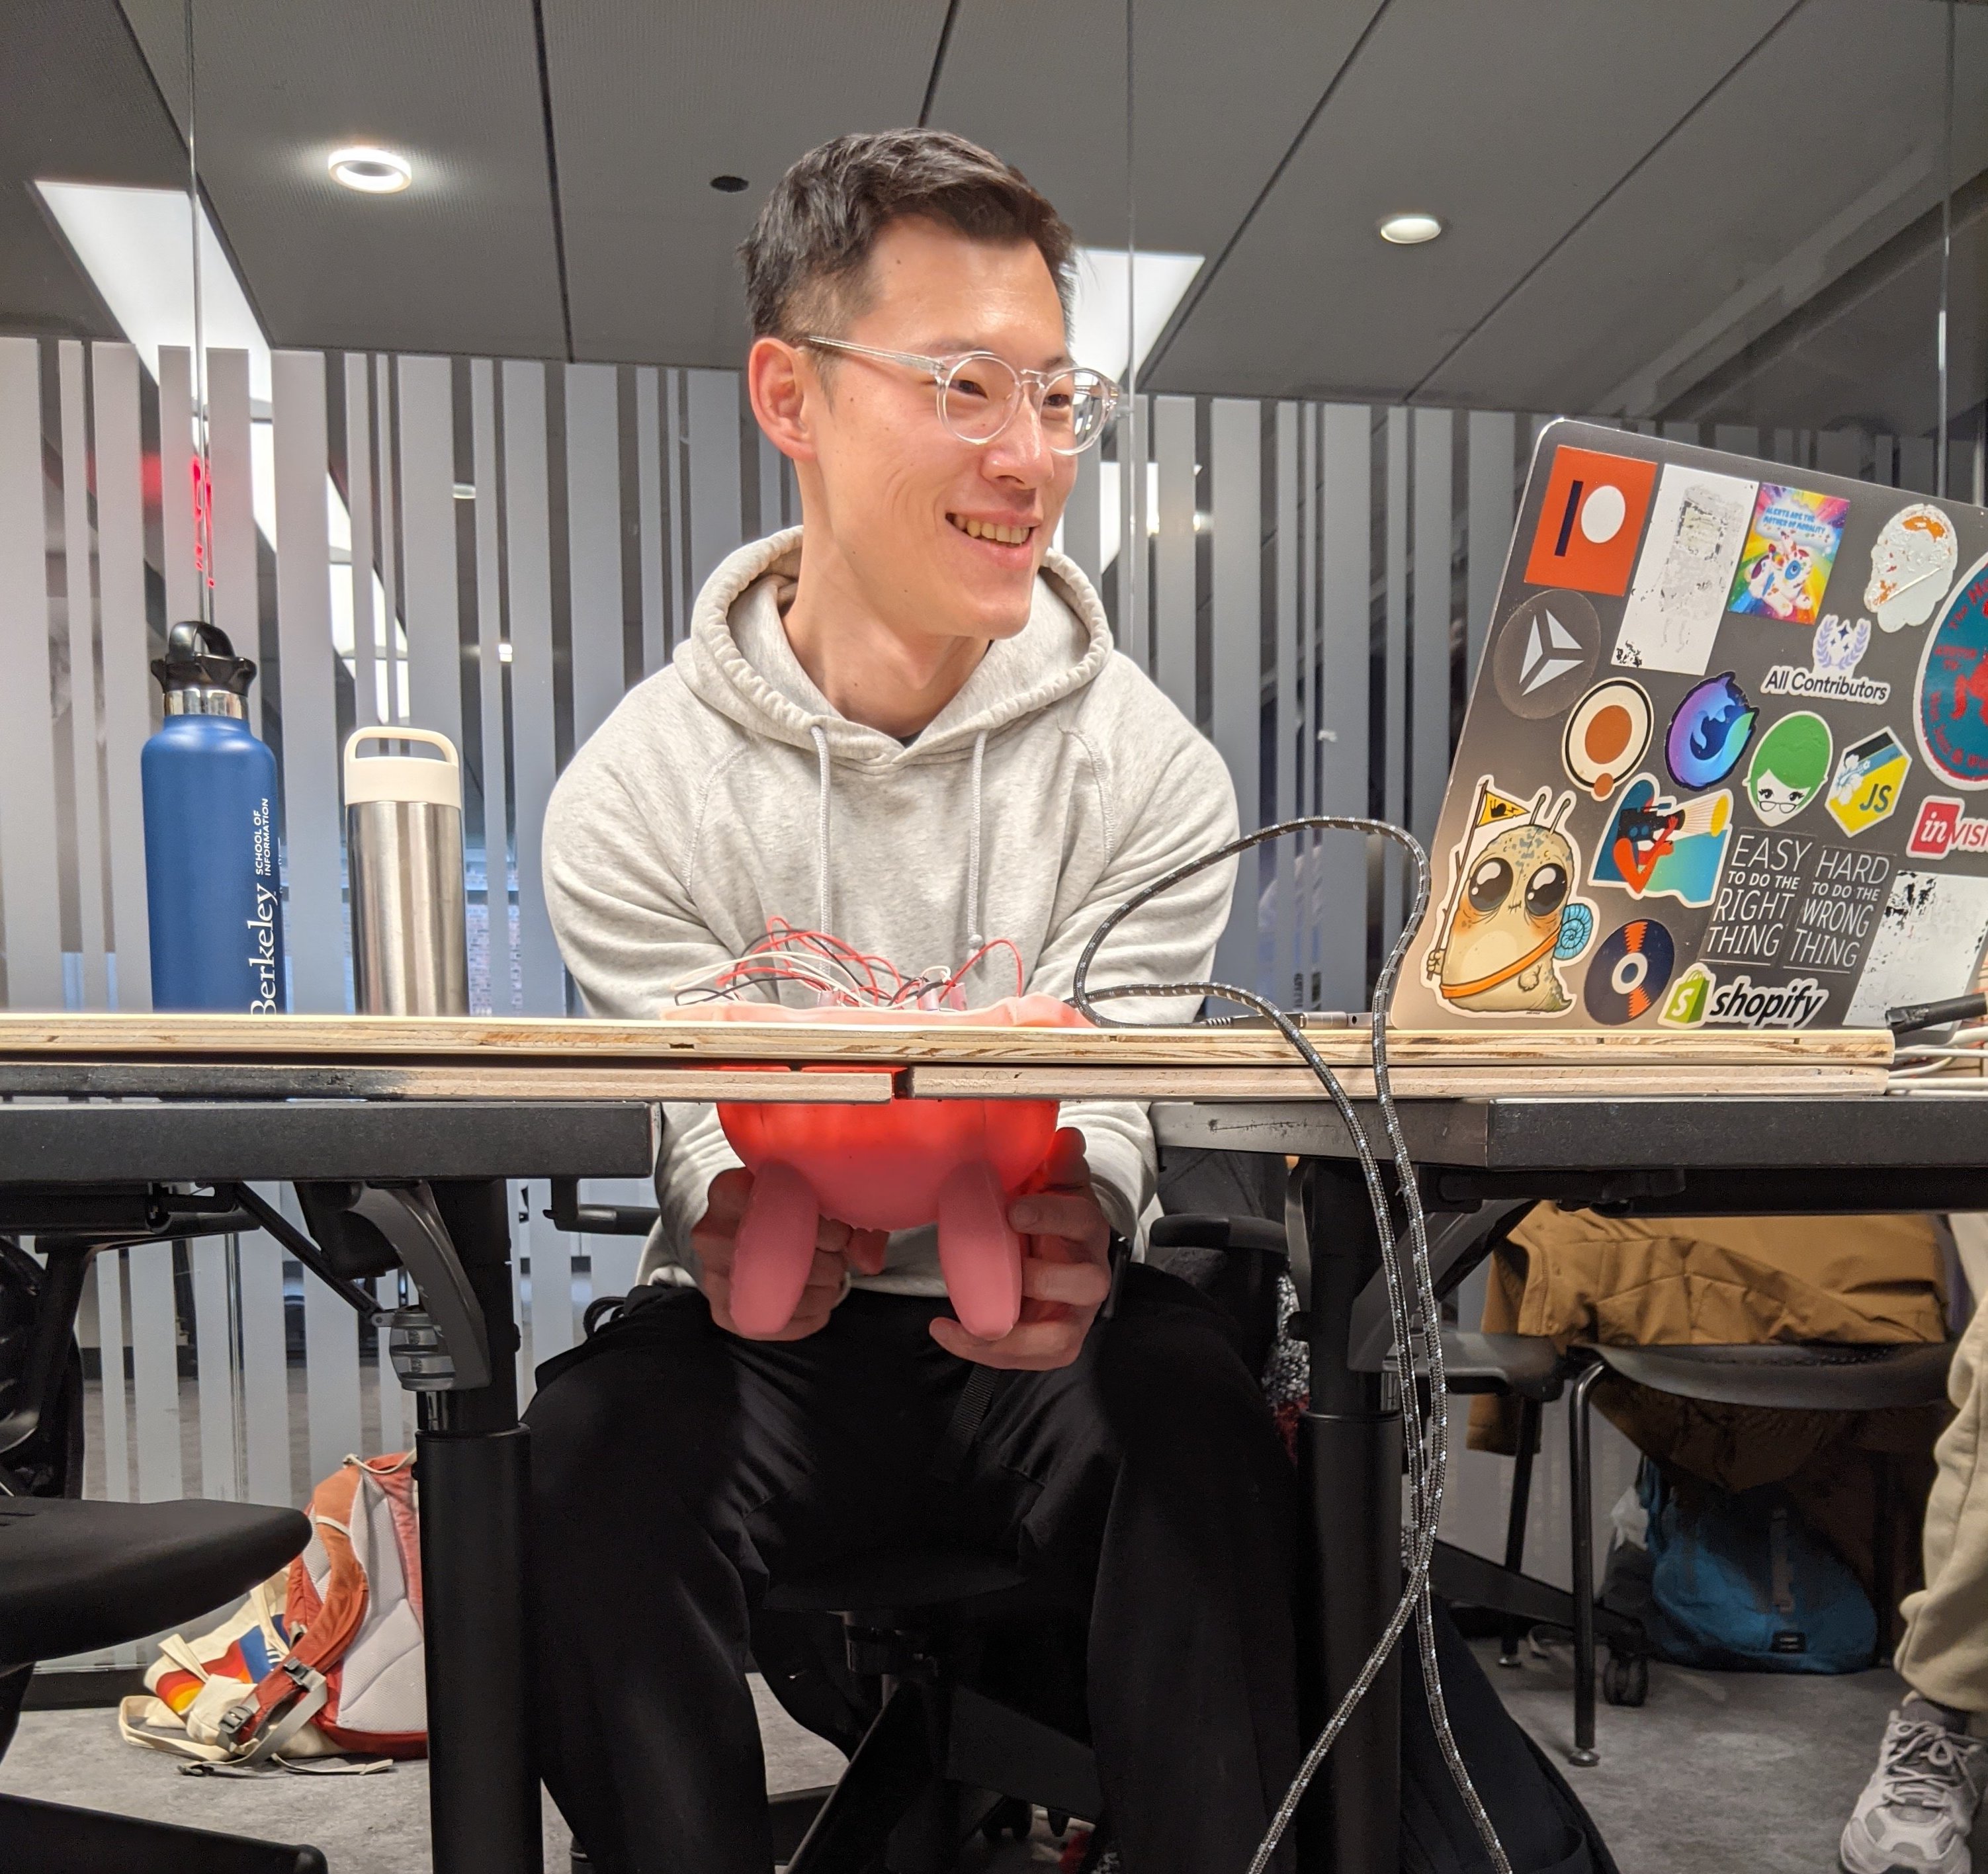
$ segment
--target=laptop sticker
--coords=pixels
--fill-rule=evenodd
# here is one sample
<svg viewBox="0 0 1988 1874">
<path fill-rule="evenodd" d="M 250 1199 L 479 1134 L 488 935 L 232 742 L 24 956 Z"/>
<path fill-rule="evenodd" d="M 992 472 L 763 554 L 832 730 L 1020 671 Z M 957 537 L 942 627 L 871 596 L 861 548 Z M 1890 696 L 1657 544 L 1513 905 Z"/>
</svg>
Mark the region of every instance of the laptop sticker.
<svg viewBox="0 0 1988 1874">
<path fill-rule="evenodd" d="M 1764 615 L 1802 627 L 1816 623 L 1849 508 L 1849 500 L 1768 482 L 1760 486 L 1752 521 L 1731 594 L 1729 609 L 1736 613 Z"/>
<path fill-rule="evenodd" d="M 1599 658 L 1602 630 L 1591 603 L 1577 593 L 1554 591 L 1537 596 L 1515 609 L 1506 620 L 1491 653 L 1492 675 L 1499 697 L 1513 714 L 1526 720 L 1540 720 L 1566 711 L 1590 683 Z"/>
<path fill-rule="evenodd" d="M 1925 646 L 1919 665 L 1915 723 L 1919 745 L 1931 768 L 1949 785 L 1966 791 L 1988 787 L 1988 556 L 1976 562 L 1952 595 Z"/>
<path fill-rule="evenodd" d="M 1598 801 L 1605 801 L 1625 777 L 1638 765 L 1648 745 L 1655 719 L 1649 697 L 1641 686 L 1628 678 L 1611 678 L 1591 689 L 1571 711 L 1563 739 L 1563 761 L 1569 776 Z"/>
<path fill-rule="evenodd" d="M 1673 1027 L 1723 1026 L 1753 1030 L 1800 1028 L 1814 1022 L 1829 1001 L 1830 991 L 1814 977 L 1797 978 L 1783 983 L 1760 982 L 1744 972 L 1723 983 L 1702 963 L 1691 964 L 1673 986 L 1658 1018 L 1660 1024 Z"/>
<path fill-rule="evenodd" d="M 1691 689 L 1673 714 L 1665 741 L 1665 761 L 1672 777 L 1680 785 L 1695 789 L 1706 788 L 1724 778 L 1737 764 L 1752 735 L 1757 714 L 1730 670 Z"/>
<path fill-rule="evenodd" d="M 1851 972 L 1861 965 L 1895 867 L 1892 858 L 1882 853 L 1831 843 L 1816 836 L 1741 830 L 1736 833 L 1713 916 L 1699 947 L 1702 959 L 1832 973 Z"/>
<path fill-rule="evenodd" d="M 1757 482 L 1672 463 L 1663 465 L 1652 505 L 1651 520 L 1612 656 L 1615 666 L 1703 676 L 1708 667 L 1751 516 Z"/>
<path fill-rule="evenodd" d="M 1675 944 L 1668 928 L 1655 920 L 1641 918 L 1620 927 L 1601 943 L 1588 966 L 1584 987 L 1583 1003 L 1589 1015 L 1605 1025 L 1624 1025 L 1655 1008 L 1668 984 L 1675 963 Z"/>
<path fill-rule="evenodd" d="M 1890 700 L 1892 688 L 1889 680 L 1858 675 L 1858 666 L 1871 641 L 1872 620 L 1868 616 L 1847 617 L 1827 612 L 1817 623 L 1810 641 L 1812 662 L 1808 668 L 1787 663 L 1771 666 L 1760 686 L 1762 694 L 1881 704 Z"/>
<path fill-rule="evenodd" d="M 1903 782 L 1910 766 L 1910 758 L 1894 733 L 1884 728 L 1846 750 L 1841 758 L 1825 803 L 1827 810 L 1846 835 L 1854 837 L 1888 818 L 1898 806 Z"/>
<path fill-rule="evenodd" d="M 1984 940 L 1988 938 L 1988 876 L 1906 871 L 1897 873 L 1869 950 L 1868 962 L 1849 1005 L 1844 1022 L 1848 1026 L 1882 1025 L 1886 1010 L 1903 1004 L 1939 999 L 1965 993 L 1973 983 Z"/>
<path fill-rule="evenodd" d="M 1812 802 L 1831 778 L 1834 739 L 1826 720 L 1810 711 L 1797 711 L 1780 718 L 1761 736 L 1746 776 L 1744 788 L 1756 815 L 1764 825 L 1776 827 L 1794 818 Z"/>
<path fill-rule="evenodd" d="M 1556 451 L 1526 568 L 1526 582 L 1620 597 L 1626 590 L 1657 470 L 1652 462 L 1563 446 Z"/>
<path fill-rule="evenodd" d="M 1558 967 L 1585 950 L 1594 930 L 1594 907 L 1570 895 L 1580 875 L 1580 853 L 1564 826 L 1576 796 L 1569 790 L 1553 802 L 1550 789 L 1542 789 L 1530 803 L 1500 790 L 1487 775 L 1478 785 L 1465 839 L 1452 853 L 1449 891 L 1440 910 L 1438 940 L 1424 960 L 1423 974 L 1445 1005 L 1466 1014 L 1558 1015 L 1572 1005 Z"/>
<path fill-rule="evenodd" d="M 1905 508 L 1884 524 L 1872 548 L 1871 574 L 1862 601 L 1885 633 L 1922 625 L 1930 617 L 1951 584 L 1959 556 L 1954 525 L 1943 511 L 1921 502 Z"/>
<path fill-rule="evenodd" d="M 1949 853 L 1976 853 L 1988 852 L 1988 817 L 1967 814 L 1965 802 L 1959 798 L 1935 794 L 1928 795 L 1922 802 L 1905 849 L 1911 856 L 1936 859 L 1944 859 Z"/>
<path fill-rule="evenodd" d="M 1626 788 L 1594 857 L 1591 883 L 1619 888 L 1636 898 L 1669 896 L 1689 907 L 1712 903 L 1732 832 L 1733 797 L 1727 789 L 1682 802 L 1660 792 L 1656 779 L 1647 773 L 1638 775 Z"/>
</svg>

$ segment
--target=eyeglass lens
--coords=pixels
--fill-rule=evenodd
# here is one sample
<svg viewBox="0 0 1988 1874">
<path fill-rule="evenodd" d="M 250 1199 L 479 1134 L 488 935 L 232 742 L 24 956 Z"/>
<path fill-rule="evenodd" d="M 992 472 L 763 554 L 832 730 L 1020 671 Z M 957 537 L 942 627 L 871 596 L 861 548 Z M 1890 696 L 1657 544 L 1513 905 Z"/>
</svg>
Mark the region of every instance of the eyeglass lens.
<svg viewBox="0 0 1988 1874">
<path fill-rule="evenodd" d="M 1024 386 L 1013 369 L 998 357 L 983 354 L 962 360 L 951 372 L 942 390 L 942 414 L 948 428 L 963 440 L 985 443 L 999 434 L 1018 412 Z M 1108 413 L 1109 400 L 1104 380 L 1092 371 L 1074 366 L 1055 375 L 1043 388 L 1038 409 L 1047 446 L 1059 454 L 1076 454 L 1097 438 Z"/>
</svg>

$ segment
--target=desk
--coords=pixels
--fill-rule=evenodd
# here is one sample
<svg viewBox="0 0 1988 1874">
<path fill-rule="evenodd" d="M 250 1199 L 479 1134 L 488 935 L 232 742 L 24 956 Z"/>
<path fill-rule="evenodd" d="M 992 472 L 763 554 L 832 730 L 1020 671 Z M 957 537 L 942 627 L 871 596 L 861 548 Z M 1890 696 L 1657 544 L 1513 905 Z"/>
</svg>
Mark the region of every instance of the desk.
<svg viewBox="0 0 1988 1874">
<path fill-rule="evenodd" d="M 474 1391 L 421 1393 L 418 1434 L 432 1826 L 435 1874 L 537 1874 L 541 1864 L 539 1785 L 529 1744 L 524 1629 L 508 1615 L 522 1608 L 526 1436 L 518 1423 L 506 1179 L 647 1176 L 656 1150 L 654 1111 L 647 1104 L 537 1101 L 289 1101 L 0 1104 L 0 1230 L 89 1234 L 130 1241 L 148 1187 L 176 1183 L 426 1181 L 483 1315 L 490 1353 L 490 1383 Z"/>
<path fill-rule="evenodd" d="M 1937 1093 L 1915 1097 L 1499 1098 L 1405 1101 L 1398 1111 L 1428 1211 L 1490 1217 L 1541 1198 L 1638 1215 L 1841 1214 L 1988 1208 L 1988 1100 Z M 1386 1333 L 1378 1299 L 1379 1243 L 1351 1143 L 1336 1112 L 1309 1101 L 1154 1106 L 1154 1127 L 1162 1147 L 1285 1154 L 1301 1159 L 1311 1256 L 1309 1330 L 1313 1394 L 1298 1439 L 1301 1478 L 1309 1504 L 1322 1657 L 1332 1697 L 1351 1682 L 1399 1596 L 1400 1430 L 1391 1379 L 1376 1369 Z M 1327 1761 L 1318 1795 L 1300 1815 L 1300 1866 L 1310 1874 L 1398 1865 L 1399 1652 Z M 1489 1232 L 1461 1231 L 1456 1253 L 1439 1258 L 1438 1287 L 1453 1287 L 1483 1252 Z M 1374 1108 L 1361 1106 L 1378 1156 L 1392 1158 Z"/>
</svg>

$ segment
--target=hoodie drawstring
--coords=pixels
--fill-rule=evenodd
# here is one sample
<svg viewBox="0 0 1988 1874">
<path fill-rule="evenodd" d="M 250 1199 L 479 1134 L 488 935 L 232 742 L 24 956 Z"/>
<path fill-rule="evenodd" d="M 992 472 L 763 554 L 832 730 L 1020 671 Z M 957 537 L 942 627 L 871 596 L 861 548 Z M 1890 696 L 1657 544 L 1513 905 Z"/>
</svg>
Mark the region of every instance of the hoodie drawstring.
<svg viewBox="0 0 1988 1874">
<path fill-rule="evenodd" d="M 982 813 L 982 766 L 987 733 L 983 728 L 976 736 L 972 751 L 971 788 L 972 804 L 969 822 L 967 887 L 968 954 L 971 956 L 982 947 L 984 938 L 980 929 L 979 883 Z"/>
<path fill-rule="evenodd" d="M 810 725 L 810 733 L 816 748 L 819 765 L 817 834 L 817 903 L 816 930 L 824 934 L 831 930 L 830 864 L 831 769 L 829 743 L 826 731 L 819 723 Z"/>
</svg>

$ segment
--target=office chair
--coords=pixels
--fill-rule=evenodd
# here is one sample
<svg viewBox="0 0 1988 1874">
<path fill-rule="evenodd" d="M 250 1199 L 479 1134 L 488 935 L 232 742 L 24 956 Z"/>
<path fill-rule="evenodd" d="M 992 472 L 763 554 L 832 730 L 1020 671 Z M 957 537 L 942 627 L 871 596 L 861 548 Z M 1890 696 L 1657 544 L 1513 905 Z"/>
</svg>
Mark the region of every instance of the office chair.
<svg viewBox="0 0 1988 1874">
<path fill-rule="evenodd" d="M 839 1621 L 847 1670 L 866 1689 L 871 1717 L 841 1777 L 824 1799 L 786 1866 L 789 1874 L 950 1874 L 970 1834 L 1027 1835 L 1039 1806 L 1058 1831 L 1073 1817 L 1099 1823 L 1102 1802 L 1090 1744 L 1080 1735 L 989 1694 L 974 1683 L 979 1653 L 995 1625 L 1080 1616 L 1004 1558 L 962 1548 L 931 1546 L 884 1549 L 774 1581 L 764 1604 L 775 1615 Z M 1210 1295 L 1229 1313 L 1242 1356 L 1259 1373 L 1277 1328 L 1277 1279 L 1286 1254 L 1283 1226 L 1256 1218 L 1188 1214 L 1160 1218 L 1149 1236 L 1148 1261 Z M 549 1216 L 562 1228 L 595 1234 L 646 1234 L 657 1213 L 636 1207 L 579 1204 L 575 1181 L 555 1180 Z M 799 1720 L 816 1729 L 819 1713 L 793 1703 L 793 1690 L 769 1673 L 769 1686 Z M 585 1312 L 590 1334 L 607 1319 L 620 1298 L 597 1298 Z"/>
<path fill-rule="evenodd" d="M 178 1626 L 240 1595 L 300 1552 L 309 1537 L 307 1520 L 295 1510 L 203 1500 L 132 1504 L 80 1500 L 83 1370 L 73 1331 L 86 1269 L 99 1250 L 149 1238 L 143 1228 L 104 1236 L 36 1235 L 46 1266 L 0 1237 L 0 1754 L 11 1741 L 35 1663 L 136 1640 Z M 133 1869 L 171 1868 L 182 1874 L 325 1874 L 320 1851 L 0 1795 L 0 1865 L 15 1874 L 128 1874 Z M 172 1221 L 172 1236 L 253 1226 L 219 1211 L 205 1219 Z"/>
</svg>

